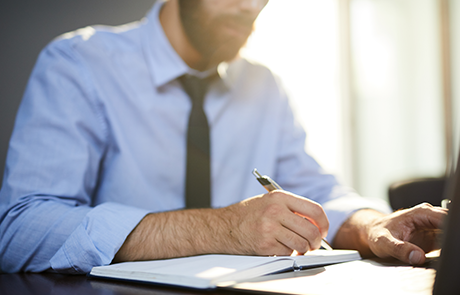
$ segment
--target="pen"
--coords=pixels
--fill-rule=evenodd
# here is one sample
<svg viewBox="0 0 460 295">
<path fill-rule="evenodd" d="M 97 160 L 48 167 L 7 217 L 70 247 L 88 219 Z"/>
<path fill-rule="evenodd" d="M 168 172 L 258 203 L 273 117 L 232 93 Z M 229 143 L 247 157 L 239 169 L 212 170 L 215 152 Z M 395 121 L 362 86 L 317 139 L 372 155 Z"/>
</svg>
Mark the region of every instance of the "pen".
<svg viewBox="0 0 460 295">
<path fill-rule="evenodd" d="M 257 170 L 258 169 L 254 169 L 252 173 L 263 187 L 269 192 L 273 191 L 274 190 L 282 190 L 281 186 L 279 185 L 273 180 L 268 176 L 264 175 L 263 177 Z M 334 250 L 326 240 L 322 239 L 321 243 L 321 247 L 327 250 Z"/>
</svg>

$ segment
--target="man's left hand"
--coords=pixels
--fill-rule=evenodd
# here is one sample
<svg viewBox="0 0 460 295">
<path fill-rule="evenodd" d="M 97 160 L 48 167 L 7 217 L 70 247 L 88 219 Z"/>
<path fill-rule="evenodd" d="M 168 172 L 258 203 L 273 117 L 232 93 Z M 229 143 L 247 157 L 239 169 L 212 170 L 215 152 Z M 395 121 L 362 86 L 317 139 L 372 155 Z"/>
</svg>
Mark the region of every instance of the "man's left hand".
<svg viewBox="0 0 460 295">
<path fill-rule="evenodd" d="M 355 213 L 340 229 L 334 241 L 335 246 L 342 248 L 354 248 L 360 250 L 364 257 L 373 254 L 382 258 L 394 257 L 404 262 L 414 265 L 419 265 L 425 263 L 425 253 L 439 248 L 439 235 L 442 222 L 449 210 L 439 207 L 435 207 L 429 204 L 425 203 L 408 209 L 400 210 L 388 215 L 385 215 L 372 210 L 361 210 Z"/>
</svg>

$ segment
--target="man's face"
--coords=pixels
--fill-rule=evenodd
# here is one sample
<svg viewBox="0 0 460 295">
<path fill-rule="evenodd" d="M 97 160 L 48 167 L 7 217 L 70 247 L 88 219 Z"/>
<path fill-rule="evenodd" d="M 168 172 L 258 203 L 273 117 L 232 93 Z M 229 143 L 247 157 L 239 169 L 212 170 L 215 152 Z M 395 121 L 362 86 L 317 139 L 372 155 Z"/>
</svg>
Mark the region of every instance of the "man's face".
<svg viewBox="0 0 460 295">
<path fill-rule="evenodd" d="M 253 25 L 256 18 L 268 0 L 179 0 L 180 8 L 180 16 L 185 32 L 191 43 L 203 57 L 204 62 L 218 62 L 231 60 L 238 54 L 239 50 L 246 42 L 253 29 Z"/>
</svg>

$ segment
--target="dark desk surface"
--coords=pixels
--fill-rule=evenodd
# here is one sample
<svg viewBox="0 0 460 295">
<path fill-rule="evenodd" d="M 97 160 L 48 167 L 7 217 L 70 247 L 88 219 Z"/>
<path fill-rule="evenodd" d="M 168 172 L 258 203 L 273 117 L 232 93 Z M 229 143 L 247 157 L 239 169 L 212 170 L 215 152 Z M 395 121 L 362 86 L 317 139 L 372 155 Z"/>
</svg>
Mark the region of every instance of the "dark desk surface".
<svg viewBox="0 0 460 295">
<path fill-rule="evenodd" d="M 42 273 L 38 274 L 32 273 L 20 273 L 16 274 L 0 274 L 0 294 L 5 295 L 54 294 L 59 295 L 63 294 L 68 295 L 78 294 L 93 295 L 123 295 L 132 294 L 145 295 L 149 294 L 168 295 L 179 294 L 183 295 L 194 294 L 205 294 L 209 295 L 220 294 L 231 294 L 231 292 L 222 290 L 214 291 L 203 291 L 145 284 L 127 282 L 92 278 L 89 278 L 84 275 L 66 275 L 47 273 Z"/>
<path fill-rule="evenodd" d="M 15 274 L 0 274 L 0 295 L 54 294 L 59 295 L 63 294 L 70 295 L 77 294 L 94 295 L 92 294 L 116 295 L 137 294 L 141 295 L 154 294 L 164 295 L 181 294 L 189 294 L 226 295 L 235 293 L 236 291 L 220 289 L 212 290 L 198 290 L 138 283 L 123 281 L 119 281 L 96 278 L 90 278 L 84 275 L 67 275 L 48 273 L 19 273 Z M 388 265 L 403 265 L 402 263 L 392 260 Z M 371 259 L 374 261 L 382 262 L 387 261 L 380 259 Z M 244 294 L 244 291 L 238 291 L 239 294 Z"/>
</svg>

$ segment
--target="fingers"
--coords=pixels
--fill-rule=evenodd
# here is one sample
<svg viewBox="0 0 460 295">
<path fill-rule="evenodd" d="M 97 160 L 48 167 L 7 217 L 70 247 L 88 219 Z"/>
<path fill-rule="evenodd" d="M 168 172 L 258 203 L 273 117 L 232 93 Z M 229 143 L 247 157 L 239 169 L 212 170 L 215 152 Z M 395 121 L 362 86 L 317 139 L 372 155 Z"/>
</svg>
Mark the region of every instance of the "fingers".
<svg viewBox="0 0 460 295">
<path fill-rule="evenodd" d="M 408 213 L 413 218 L 413 222 L 419 227 L 428 228 L 441 228 L 443 220 L 448 215 L 448 210 L 440 207 L 434 207 L 430 204 L 426 203 L 422 203 L 410 209 Z"/>
<path fill-rule="evenodd" d="M 289 210 L 305 218 L 310 222 L 317 227 L 320 233 L 322 238 L 325 238 L 327 235 L 329 227 L 329 222 L 325 213 L 321 205 L 311 200 L 288 193 L 285 194 L 288 196 L 286 204 Z"/>
<path fill-rule="evenodd" d="M 437 246 L 436 241 L 443 220 L 447 214 L 448 210 L 438 207 L 434 207 L 429 204 L 421 204 L 412 208 L 396 212 L 378 219 L 369 229 L 369 245 L 374 254 L 380 257 L 387 257 L 391 256 L 410 264 L 419 265 L 425 263 L 425 253 L 435 249 Z"/>
<path fill-rule="evenodd" d="M 303 238 L 297 234 L 288 229 L 284 228 L 282 228 L 279 233 L 277 239 L 278 242 L 282 244 L 288 249 L 289 255 L 294 251 L 298 252 L 298 254 L 303 254 L 311 250 L 310 244 L 308 240 Z"/>
<path fill-rule="evenodd" d="M 278 242 L 295 251 L 302 254 L 312 250 L 320 248 L 322 237 L 327 235 L 328 228 L 329 224 L 326 216 L 321 206 L 315 202 L 284 192 L 275 192 L 268 195 L 275 200 L 275 205 L 269 206 L 267 211 L 271 211 L 271 216 L 276 216 L 281 226 L 276 234 L 276 238 Z M 284 210 L 282 205 L 284 205 Z"/>
<path fill-rule="evenodd" d="M 286 215 L 286 218 L 281 221 L 281 223 L 292 235 L 294 237 L 292 243 L 285 244 L 292 249 L 302 254 L 306 253 L 306 252 L 320 248 L 321 244 L 321 233 L 318 228 L 308 220 L 298 215 L 294 214 Z"/>
<path fill-rule="evenodd" d="M 271 256 L 277 255 L 275 256 L 289 256 L 291 255 L 293 251 L 292 247 L 288 246 L 285 244 L 288 239 L 287 237 L 283 237 L 279 239 L 274 239 L 272 245 L 269 245 L 269 247 L 261 247 L 260 250 L 263 251 L 259 254 Z"/>
<path fill-rule="evenodd" d="M 294 251 L 300 254 L 303 254 L 309 251 L 314 250 L 319 248 L 321 239 L 318 228 L 303 218 L 293 214 L 298 220 L 299 224 L 294 226 L 300 231 L 302 231 L 305 236 L 303 236 L 289 228 L 284 226 L 280 226 L 273 230 L 272 231 L 273 240 L 266 240 L 266 242 L 260 244 L 260 250 L 266 255 L 289 255 Z M 302 227 L 308 228 L 306 230 Z"/>
<path fill-rule="evenodd" d="M 266 220 L 259 221 L 260 224 L 252 234 L 254 236 L 261 236 L 256 242 L 255 248 L 257 255 L 290 255 L 295 250 L 302 254 L 310 249 L 309 242 L 305 239 L 289 229 L 283 226 L 277 221 L 271 218 L 271 221 Z"/>
<path fill-rule="evenodd" d="M 381 247 L 379 252 L 387 254 L 404 262 L 414 265 L 422 265 L 425 261 L 425 252 L 419 247 L 409 242 L 399 240 L 394 237 L 390 234 L 389 234 L 382 238 L 379 246 Z"/>
</svg>

